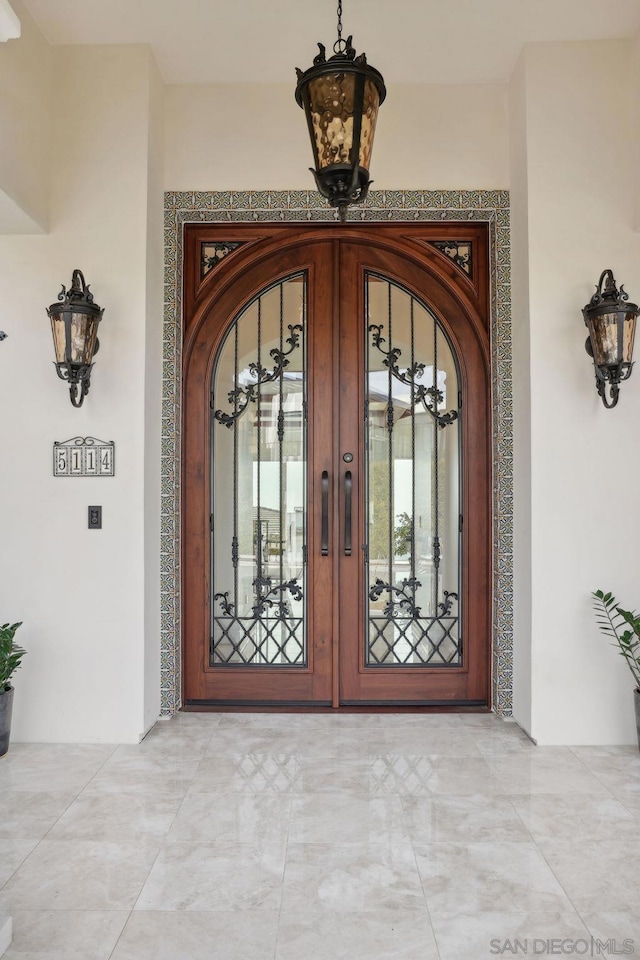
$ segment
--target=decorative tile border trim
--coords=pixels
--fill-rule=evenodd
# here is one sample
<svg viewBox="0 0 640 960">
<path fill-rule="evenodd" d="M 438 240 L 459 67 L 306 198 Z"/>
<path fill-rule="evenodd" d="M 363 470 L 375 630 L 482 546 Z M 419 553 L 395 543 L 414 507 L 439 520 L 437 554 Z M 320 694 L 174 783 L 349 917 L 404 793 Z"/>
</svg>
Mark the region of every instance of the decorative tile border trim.
<svg viewBox="0 0 640 960">
<path fill-rule="evenodd" d="M 367 201 L 348 216 L 352 221 L 472 221 L 489 223 L 490 235 L 492 408 L 493 416 L 493 700 L 495 712 L 504 717 L 512 715 L 513 657 L 513 447 L 510 270 L 510 220 L 508 191 L 370 191 Z M 165 197 L 165 282 L 163 352 L 161 491 L 161 713 L 170 716 L 181 707 L 181 571 L 180 566 L 181 348 L 183 225 L 188 222 L 311 222 L 336 220 L 336 215 L 317 193 L 310 191 L 237 191 L 231 192 L 166 192 Z"/>
</svg>

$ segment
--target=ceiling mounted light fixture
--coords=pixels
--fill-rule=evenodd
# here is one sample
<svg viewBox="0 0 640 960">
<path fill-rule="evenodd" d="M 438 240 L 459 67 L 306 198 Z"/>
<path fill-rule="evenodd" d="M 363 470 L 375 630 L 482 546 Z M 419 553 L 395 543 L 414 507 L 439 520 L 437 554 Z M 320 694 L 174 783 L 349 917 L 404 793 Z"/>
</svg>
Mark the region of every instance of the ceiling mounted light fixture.
<svg viewBox="0 0 640 960">
<path fill-rule="evenodd" d="M 602 271 L 595 293 L 583 310 L 584 321 L 589 331 L 585 346 L 594 363 L 597 390 L 605 407 L 609 409 L 617 405 L 619 394 L 619 384 L 630 377 L 633 366 L 632 358 L 638 306 L 634 303 L 629 302 L 629 296 L 622 285 L 618 291 L 612 269 Z M 609 388 L 609 398 L 606 391 L 607 384 Z"/>
<path fill-rule="evenodd" d="M 46 309 L 51 322 L 56 359 L 54 364 L 59 377 L 69 383 L 71 404 L 75 407 L 80 407 L 89 389 L 94 356 L 98 349 L 97 329 L 104 310 L 96 304 L 80 269 L 74 269 L 72 276 L 72 283 L 68 292 L 63 284 L 58 301 Z M 78 399 L 78 387 L 80 387 L 80 395 Z"/>
<path fill-rule="evenodd" d="M 334 55 L 327 60 L 325 46 L 318 42 L 319 53 L 307 71 L 296 69 L 298 80 L 295 95 L 298 105 L 304 109 L 307 119 L 315 165 L 312 169 L 319 193 L 334 207 L 338 208 L 340 221 L 345 221 L 348 205 L 364 202 L 370 186 L 369 169 L 378 110 L 387 95 L 382 75 L 368 64 L 364 53 L 357 56 L 350 37 L 342 39 L 342 0 L 338 1 L 337 39 L 333 47 Z"/>
</svg>

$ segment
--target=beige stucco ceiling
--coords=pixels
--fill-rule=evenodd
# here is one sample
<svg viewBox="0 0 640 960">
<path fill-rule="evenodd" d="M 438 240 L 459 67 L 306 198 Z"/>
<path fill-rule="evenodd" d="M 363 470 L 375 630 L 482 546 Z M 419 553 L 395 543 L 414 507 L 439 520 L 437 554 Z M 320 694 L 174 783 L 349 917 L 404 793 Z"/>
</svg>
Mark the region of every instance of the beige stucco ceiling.
<svg viewBox="0 0 640 960">
<path fill-rule="evenodd" d="M 335 0 L 23 0 L 51 44 L 150 43 L 166 83 L 216 83 L 251 81 L 292 82 L 295 66 L 309 67 L 318 40 L 330 46 L 335 38 Z M 343 0 L 345 33 L 353 33 L 357 52 L 364 50 L 389 81 L 411 83 L 461 83 L 504 82 L 508 79 L 524 42 L 530 41 L 560 41 L 631 37 L 640 30 L 640 0 Z"/>
</svg>

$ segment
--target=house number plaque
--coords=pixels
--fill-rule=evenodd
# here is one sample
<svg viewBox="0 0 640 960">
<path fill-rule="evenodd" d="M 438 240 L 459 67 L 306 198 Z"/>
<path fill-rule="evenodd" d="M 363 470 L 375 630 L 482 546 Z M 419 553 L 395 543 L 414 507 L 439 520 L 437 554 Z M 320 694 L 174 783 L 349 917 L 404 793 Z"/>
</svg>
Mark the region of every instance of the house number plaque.
<svg viewBox="0 0 640 960">
<path fill-rule="evenodd" d="M 54 476 L 61 477 L 114 477 L 115 457 L 115 445 L 113 441 L 107 442 L 91 437 L 76 437 L 67 441 L 61 442 L 55 441 L 53 447 L 53 468 Z"/>
</svg>

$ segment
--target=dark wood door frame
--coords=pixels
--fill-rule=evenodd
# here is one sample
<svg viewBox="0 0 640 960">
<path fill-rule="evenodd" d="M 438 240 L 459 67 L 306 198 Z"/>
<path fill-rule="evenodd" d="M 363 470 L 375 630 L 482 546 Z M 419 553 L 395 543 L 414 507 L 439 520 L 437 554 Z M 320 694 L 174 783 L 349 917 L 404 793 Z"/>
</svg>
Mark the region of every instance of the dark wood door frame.
<svg viewBox="0 0 640 960">
<path fill-rule="evenodd" d="M 465 513 L 471 509 L 480 511 L 484 521 L 474 549 L 481 552 L 486 562 L 490 557 L 491 508 L 490 461 L 488 236 L 485 224 L 456 223 L 452 224 L 283 225 L 261 224 L 191 224 L 185 230 L 183 373 L 184 377 L 183 470 L 183 663 L 184 703 L 206 700 L 204 696 L 194 696 L 204 664 L 194 654 L 194 637 L 207 626 L 208 574 L 203 581 L 202 570 L 208 570 L 208 519 L 205 498 L 196 493 L 208 490 L 208 457 L 193 457 L 197 446 L 207 449 L 207 408 L 200 393 L 207 388 L 218 341 L 204 340 L 201 335 L 213 307 L 230 320 L 239 307 L 235 291 L 238 278 L 251 276 L 246 302 L 261 287 L 275 280 L 273 265 L 278 263 L 278 276 L 287 274 L 287 251 L 296 251 L 292 263 L 300 264 L 300 250 L 323 243 L 338 257 L 337 241 L 351 245 L 352 250 L 371 251 L 371 258 L 392 277 L 400 272 L 407 287 L 407 274 L 415 277 L 414 295 L 421 297 L 420 277 L 432 277 L 441 300 L 430 304 L 452 339 L 462 363 L 463 389 L 467 389 L 464 357 L 469 348 L 477 354 L 486 403 L 476 418 L 475 431 L 468 430 L 464 442 L 478 449 L 479 464 L 484 456 L 485 468 L 463 492 Z M 476 613 L 487 640 L 475 666 L 481 678 L 467 699 L 474 704 L 490 703 L 490 561 L 483 565 L 478 558 L 475 565 L 485 606 Z M 325 655 L 333 660 L 331 701 L 334 707 L 340 704 L 339 637 L 340 610 L 335 606 Z M 200 267 L 202 242 L 215 241 L 240 244 L 204 277 Z M 471 242 L 474 263 L 468 275 L 433 242 L 445 240 Z M 336 323 L 331 352 L 325 355 L 326 375 L 337 369 L 342 345 Z M 330 595 L 341 574 L 341 560 L 336 549 L 331 572 L 323 588 Z M 456 702 L 449 689 L 448 669 L 436 683 L 441 690 L 440 702 Z M 315 268 L 320 288 L 332 273 L 329 257 Z M 325 297 L 321 307 L 336 316 L 340 308 L 338 289 L 333 290 L 331 304 Z M 292 696 L 317 701 L 307 679 Z M 464 335 L 452 328 L 448 318 L 452 310 L 465 320 Z M 339 540 L 339 510 L 333 510 L 333 543 Z M 338 430 L 334 430 L 334 458 L 338 462 Z M 341 492 L 336 482 L 333 493 L 338 504 Z M 341 384 L 336 384 L 337 416 Z M 357 275 L 358 256 L 353 252 L 353 267 Z M 400 683 L 403 671 L 393 668 Z"/>
</svg>

